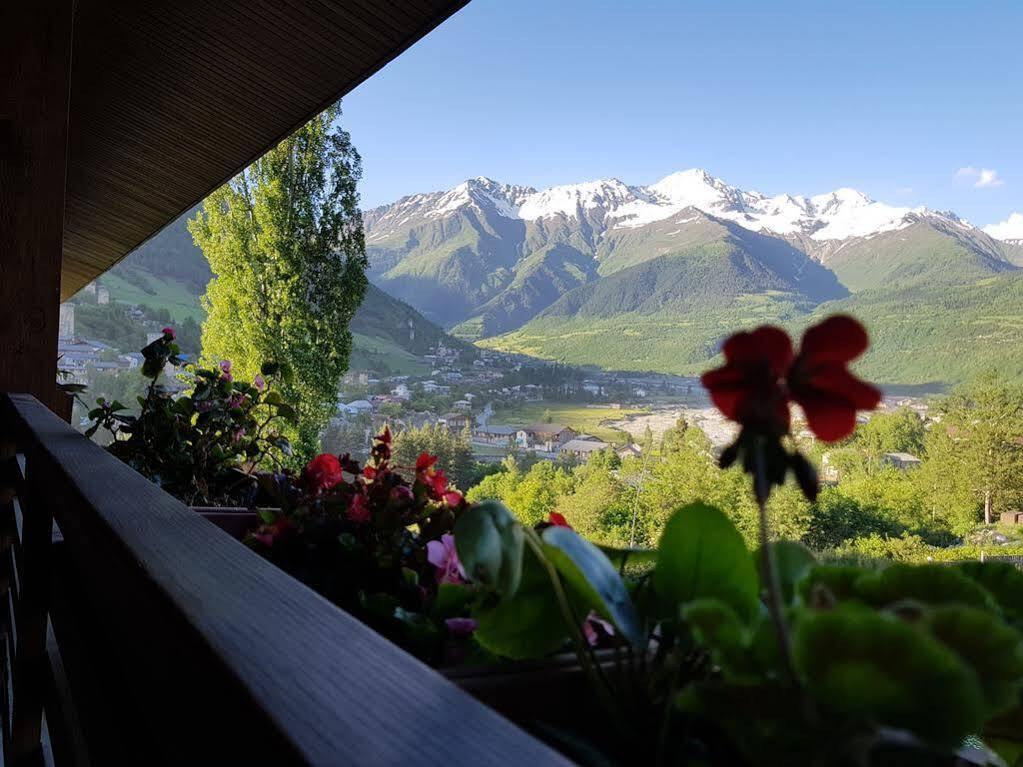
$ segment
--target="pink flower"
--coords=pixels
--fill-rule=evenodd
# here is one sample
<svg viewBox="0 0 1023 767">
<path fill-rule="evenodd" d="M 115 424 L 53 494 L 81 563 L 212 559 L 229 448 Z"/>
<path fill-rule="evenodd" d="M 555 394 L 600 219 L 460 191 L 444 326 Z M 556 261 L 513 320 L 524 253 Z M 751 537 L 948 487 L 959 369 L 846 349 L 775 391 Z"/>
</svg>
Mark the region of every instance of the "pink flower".
<svg viewBox="0 0 1023 767">
<path fill-rule="evenodd" d="M 347 516 L 350 521 L 358 523 L 364 523 L 370 520 L 370 510 L 368 501 L 365 495 L 360 493 L 354 496 L 347 510 Z"/>
<path fill-rule="evenodd" d="M 457 491 L 448 489 L 450 490 L 445 491 L 442 497 L 443 501 L 449 506 L 456 507 L 461 505 L 464 499 L 461 493 Z"/>
<path fill-rule="evenodd" d="M 598 628 L 603 630 L 608 636 L 614 636 L 615 632 L 613 625 L 599 616 L 595 611 L 591 610 L 582 624 L 582 630 L 587 641 L 590 646 L 595 646 L 598 642 L 600 638 Z"/>
<path fill-rule="evenodd" d="M 230 373 L 232 368 L 232 364 L 230 360 L 225 359 L 219 363 L 219 367 L 222 372 L 226 374 Z"/>
<path fill-rule="evenodd" d="M 161 332 L 164 336 L 170 340 L 176 340 L 176 333 L 173 328 L 168 326 L 163 328 Z"/>
<path fill-rule="evenodd" d="M 244 402 L 244 396 L 241 394 L 235 394 L 228 400 L 228 408 L 231 409 L 239 408 Z"/>
<path fill-rule="evenodd" d="M 261 374 L 257 374 L 253 380 L 253 386 L 258 390 L 256 391 L 262 392 L 265 388 L 266 384 L 265 380 Z"/>
<path fill-rule="evenodd" d="M 232 436 L 233 443 L 239 443 L 246 434 L 246 429 L 243 427 L 236 430 Z"/>
<path fill-rule="evenodd" d="M 439 541 L 435 540 L 429 541 L 427 545 L 427 560 L 437 568 L 436 575 L 438 583 L 465 583 L 466 577 L 464 569 L 458 558 L 453 535 L 449 534 L 444 534 Z"/>
<path fill-rule="evenodd" d="M 474 619 L 465 617 L 454 617 L 445 620 L 445 624 L 449 632 L 455 636 L 467 636 L 471 634 L 475 631 L 477 624 Z"/>
</svg>

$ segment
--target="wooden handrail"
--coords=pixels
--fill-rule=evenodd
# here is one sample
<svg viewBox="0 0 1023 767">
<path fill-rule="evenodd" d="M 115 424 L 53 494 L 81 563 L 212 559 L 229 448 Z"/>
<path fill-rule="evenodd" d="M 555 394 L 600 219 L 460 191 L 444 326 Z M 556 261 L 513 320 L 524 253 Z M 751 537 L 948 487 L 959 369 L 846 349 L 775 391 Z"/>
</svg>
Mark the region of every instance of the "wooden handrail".
<svg viewBox="0 0 1023 767">
<path fill-rule="evenodd" d="M 44 528 L 49 511 L 60 527 L 73 588 L 88 604 L 77 603 L 77 614 L 87 618 L 98 656 L 91 658 L 93 675 L 109 679 L 124 713 L 147 730 L 124 741 L 151 744 L 151 754 L 134 754 L 135 763 L 222 764 L 564 764 L 564 759 L 406 653 L 224 533 L 63 422 L 29 395 L 0 395 L 0 439 L 14 438 L 27 457 L 26 476 L 30 492 L 22 509 L 27 523 L 36 514 L 35 530 Z M 33 576 L 32 561 L 40 543 L 25 541 L 26 578 Z"/>
</svg>

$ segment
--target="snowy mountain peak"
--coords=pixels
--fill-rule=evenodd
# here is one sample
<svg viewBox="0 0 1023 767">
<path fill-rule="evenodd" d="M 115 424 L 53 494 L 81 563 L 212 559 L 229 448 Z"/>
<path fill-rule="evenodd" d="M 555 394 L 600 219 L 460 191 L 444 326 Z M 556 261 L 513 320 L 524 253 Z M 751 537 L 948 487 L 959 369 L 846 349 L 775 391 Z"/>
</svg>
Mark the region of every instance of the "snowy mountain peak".
<svg viewBox="0 0 1023 767">
<path fill-rule="evenodd" d="M 465 181 L 450 190 L 403 198 L 393 205 L 370 213 L 376 239 L 390 236 L 415 217 L 440 218 L 466 208 L 528 222 L 557 216 L 586 219 L 600 231 L 636 228 L 669 218 L 690 207 L 707 215 L 733 222 L 747 229 L 785 236 L 803 236 L 820 241 L 872 236 L 879 233 L 901 229 L 925 218 L 968 229 L 970 225 L 951 214 L 938 213 L 924 208 L 896 207 L 877 202 L 858 190 L 846 187 L 810 197 L 784 193 L 772 196 L 731 186 L 700 167 L 675 172 L 648 186 L 631 186 L 614 177 L 579 183 L 554 186 L 539 191 L 531 187 L 504 184 L 482 175 Z M 1005 239 L 1023 238 L 1023 222 L 1012 219 L 1004 224 L 988 228 L 989 235 Z"/>
</svg>

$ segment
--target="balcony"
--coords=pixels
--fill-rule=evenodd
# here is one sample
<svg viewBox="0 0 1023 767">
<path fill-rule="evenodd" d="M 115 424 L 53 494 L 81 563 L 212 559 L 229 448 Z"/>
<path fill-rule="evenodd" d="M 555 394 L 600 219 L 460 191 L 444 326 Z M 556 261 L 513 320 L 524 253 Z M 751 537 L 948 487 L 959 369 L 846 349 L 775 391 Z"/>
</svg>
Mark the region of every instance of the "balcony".
<svg viewBox="0 0 1023 767">
<path fill-rule="evenodd" d="M 0 398 L 0 444 L 3 450 L 3 503 L 5 608 L 0 626 L 4 639 L 4 754 L 14 764 L 121 764 L 271 763 L 275 764 L 560 763 L 559 756 L 451 683 L 272 565 L 78 433 L 30 396 L 14 394 Z"/>
<path fill-rule="evenodd" d="M 42 0 L 5 7 L 0 25 L 7 76 L 0 88 L 0 258 L 0 510 L 3 596 L 0 716 L 4 764 L 447 764 L 560 763 L 562 758 L 462 690 L 297 582 L 77 433 L 55 413 L 66 413 L 67 399 L 54 390 L 59 300 L 71 295 L 314 115 L 359 84 L 461 7 L 466 0 L 418 0 L 413 3 L 305 0 L 288 3 L 108 3 L 97 0 Z"/>
</svg>

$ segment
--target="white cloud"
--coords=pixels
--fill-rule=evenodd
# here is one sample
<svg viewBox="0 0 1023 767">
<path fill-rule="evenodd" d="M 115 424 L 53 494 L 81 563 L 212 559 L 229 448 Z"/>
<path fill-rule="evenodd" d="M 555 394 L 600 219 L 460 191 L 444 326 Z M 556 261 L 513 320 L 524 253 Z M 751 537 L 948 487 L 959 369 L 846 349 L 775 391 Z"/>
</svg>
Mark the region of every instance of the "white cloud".
<svg viewBox="0 0 1023 767">
<path fill-rule="evenodd" d="M 1023 214 L 1016 212 L 1009 215 L 1006 221 L 984 227 L 985 232 L 996 239 L 1005 240 L 1023 240 Z"/>
<path fill-rule="evenodd" d="M 1004 180 L 1000 178 L 996 170 L 987 168 L 976 168 L 972 166 L 967 166 L 959 169 L 955 175 L 958 180 L 965 181 L 972 181 L 975 188 L 987 188 L 1000 186 L 1004 184 Z"/>
</svg>

